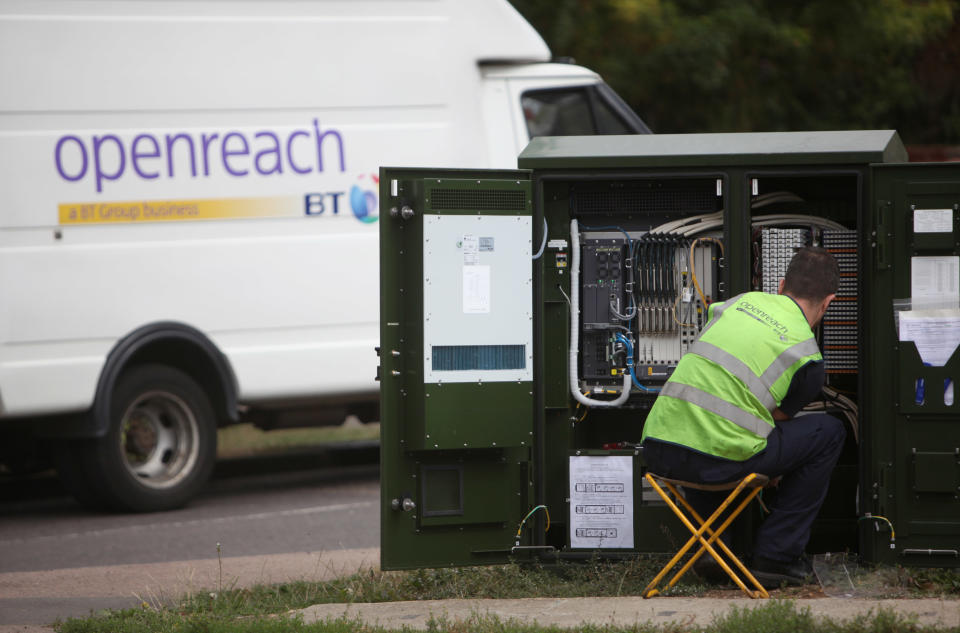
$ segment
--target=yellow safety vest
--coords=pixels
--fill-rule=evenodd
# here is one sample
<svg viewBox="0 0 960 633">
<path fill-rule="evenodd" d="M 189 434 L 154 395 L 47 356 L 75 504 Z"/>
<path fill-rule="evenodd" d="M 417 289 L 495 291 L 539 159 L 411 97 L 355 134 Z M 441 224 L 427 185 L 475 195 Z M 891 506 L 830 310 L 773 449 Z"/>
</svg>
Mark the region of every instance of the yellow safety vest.
<svg viewBox="0 0 960 633">
<path fill-rule="evenodd" d="M 797 371 L 809 362 L 822 359 L 818 345 L 801 309 L 790 297 L 759 292 L 749 292 L 710 307 L 710 319 L 698 338 L 681 359 L 675 371 L 660 393 L 645 422 L 642 438 L 652 438 L 686 446 L 710 455 L 738 461 L 747 459 L 765 448 L 766 438 L 774 427 L 772 412 L 783 400 Z"/>
</svg>

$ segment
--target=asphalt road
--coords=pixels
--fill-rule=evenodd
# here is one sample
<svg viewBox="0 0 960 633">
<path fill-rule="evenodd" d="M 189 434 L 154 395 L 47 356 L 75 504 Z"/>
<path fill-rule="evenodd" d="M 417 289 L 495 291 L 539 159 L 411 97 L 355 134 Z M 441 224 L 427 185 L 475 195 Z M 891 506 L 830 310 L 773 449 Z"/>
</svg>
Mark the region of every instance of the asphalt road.
<svg viewBox="0 0 960 633">
<path fill-rule="evenodd" d="M 56 484 L 49 484 L 46 492 L 27 499 L 0 499 L 0 625 L 52 622 L 57 617 L 86 614 L 90 609 L 129 606 L 130 599 L 86 598 L 74 590 L 60 592 L 26 591 L 23 578 L 44 578 L 44 574 L 24 575 L 36 572 L 50 572 L 50 577 L 78 568 L 134 569 L 155 564 L 218 558 L 217 543 L 224 559 L 289 554 L 300 554 L 372 548 L 379 546 L 378 471 L 375 464 L 341 465 L 287 472 L 254 461 L 244 465 L 228 464 L 198 498 L 181 510 L 151 514 L 116 515 L 87 512 L 70 498 L 57 493 Z M 94 586 L 81 593 L 89 596 L 108 595 Z M 81 584 L 97 574 L 80 574 L 75 576 Z M 286 466 L 297 460 L 286 459 Z"/>
</svg>

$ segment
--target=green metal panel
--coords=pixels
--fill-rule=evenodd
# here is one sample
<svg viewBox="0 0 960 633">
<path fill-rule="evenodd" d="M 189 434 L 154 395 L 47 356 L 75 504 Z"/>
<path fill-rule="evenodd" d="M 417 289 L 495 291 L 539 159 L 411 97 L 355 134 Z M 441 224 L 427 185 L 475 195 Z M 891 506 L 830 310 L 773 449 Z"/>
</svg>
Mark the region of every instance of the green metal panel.
<svg viewBox="0 0 960 633">
<path fill-rule="evenodd" d="M 960 404 L 946 396 L 945 381 L 960 376 L 960 355 L 954 353 L 942 368 L 924 365 L 914 341 L 900 341 L 894 318 L 894 301 L 913 299 L 912 267 L 916 257 L 951 257 L 960 255 L 960 164 L 921 164 L 913 165 L 875 165 L 872 170 L 872 198 L 869 216 L 870 258 L 867 272 L 871 275 L 865 295 L 871 330 L 863 363 L 873 370 L 866 374 L 868 400 L 865 412 L 861 456 L 861 509 L 890 519 L 896 530 L 896 543 L 890 543 L 890 532 L 881 520 L 861 521 L 861 553 L 869 560 L 909 565 L 960 566 L 960 408 Z M 953 223 L 934 232 L 913 232 L 916 211 L 942 208 L 953 213 Z"/>
<path fill-rule="evenodd" d="M 701 167 L 740 166 L 769 167 L 779 165 L 833 165 L 902 162 L 907 160 L 906 151 L 897 133 L 891 130 L 864 130 L 858 131 L 741 133 L 637 135 L 623 136 L 538 137 L 532 140 L 519 157 L 518 165 L 525 169 L 618 169 L 644 167 Z"/>
<path fill-rule="evenodd" d="M 515 171 L 381 169 L 380 261 L 381 265 L 381 564 L 384 569 L 493 563 L 506 561 L 513 545 L 516 526 L 530 508 L 532 496 L 530 452 L 533 410 L 532 384 L 528 381 L 467 383 L 425 382 L 424 291 L 424 216 L 528 216 L 532 213 L 529 172 Z"/>
<path fill-rule="evenodd" d="M 811 542 L 820 551 L 855 547 L 851 532 L 859 527 L 860 551 L 868 560 L 913 565 L 956 565 L 960 516 L 960 404 L 945 400 L 941 386 L 960 377 L 960 353 L 941 367 L 924 366 L 913 342 L 898 342 L 892 301 L 910 297 L 912 257 L 960 256 L 960 165 L 892 165 L 907 158 L 894 131 L 535 139 L 519 159 L 526 171 L 384 170 L 381 179 L 381 396 L 382 565 L 386 569 L 504 562 L 510 555 L 517 523 L 538 503 L 549 507 L 552 522 L 547 532 L 544 512 L 533 515 L 524 531 L 522 556 L 564 554 L 569 545 L 568 456 L 573 452 L 602 455 L 624 454 L 617 448 L 638 441 L 652 396 L 635 397 L 624 409 L 588 412 L 575 404 L 568 391 L 569 292 L 570 218 L 580 214 L 573 191 L 604 189 L 610 206 L 583 212 L 584 224 L 624 224 L 641 232 L 676 210 L 662 211 L 656 220 L 628 194 L 641 188 L 676 194 L 676 184 L 719 181 L 722 190 L 724 261 L 717 274 L 725 284 L 720 297 L 751 289 L 753 180 L 769 183 L 770 192 L 798 185 L 816 200 L 813 213 L 859 230 L 860 282 L 859 375 L 840 377 L 838 385 L 856 392 L 860 410 L 860 446 L 849 440 Z M 467 217 L 479 215 L 533 214 L 532 236 L 538 248 L 544 226 L 551 244 L 533 266 L 534 381 L 457 383 L 424 380 L 424 214 Z M 663 506 L 642 495 L 642 455 L 635 470 L 634 550 L 668 551 L 685 532 Z M 915 209 L 954 209 L 952 231 L 913 233 Z M 893 548 L 882 520 L 856 520 L 856 512 L 885 516 L 896 526 L 897 538 Z M 916 396 L 918 379 L 925 382 L 927 397 L 920 403 Z M 853 490 L 859 485 L 859 508 L 853 508 Z"/>
<path fill-rule="evenodd" d="M 419 445 L 424 448 L 465 448 L 519 446 L 528 446 L 532 439 L 533 393 L 532 383 L 483 383 L 479 384 L 433 384 L 426 387 L 424 408 L 425 436 Z"/>
<path fill-rule="evenodd" d="M 960 455 L 954 452 L 941 452 L 925 451 L 912 453 L 912 483 L 911 488 L 916 494 L 933 493 L 942 493 L 953 496 L 960 488 Z"/>
</svg>

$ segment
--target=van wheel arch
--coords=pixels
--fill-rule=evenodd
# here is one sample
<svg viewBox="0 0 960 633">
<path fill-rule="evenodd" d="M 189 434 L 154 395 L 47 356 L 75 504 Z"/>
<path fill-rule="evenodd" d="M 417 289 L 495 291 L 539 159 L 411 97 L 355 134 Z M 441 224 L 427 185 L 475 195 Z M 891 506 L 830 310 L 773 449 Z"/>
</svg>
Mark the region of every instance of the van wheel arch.
<svg viewBox="0 0 960 633">
<path fill-rule="evenodd" d="M 228 360 L 205 334 L 186 324 L 175 322 L 159 322 L 140 327 L 119 340 L 108 356 L 98 382 L 92 411 L 93 437 L 102 437 L 107 431 L 114 388 L 123 372 L 136 364 L 158 364 L 170 366 L 186 373 L 199 384 L 209 398 L 217 419 L 222 422 L 235 422 L 239 420 L 238 392 L 236 379 Z"/>
<path fill-rule="evenodd" d="M 216 455 L 216 428 L 222 423 L 238 419 L 236 380 L 226 358 L 203 333 L 180 323 L 158 323 L 136 330 L 119 341 L 107 359 L 99 381 L 94 406 L 89 412 L 90 432 L 79 439 L 57 443 L 55 457 L 64 485 L 82 504 L 91 508 L 133 511 L 155 511 L 176 508 L 189 501 L 210 475 Z"/>
</svg>

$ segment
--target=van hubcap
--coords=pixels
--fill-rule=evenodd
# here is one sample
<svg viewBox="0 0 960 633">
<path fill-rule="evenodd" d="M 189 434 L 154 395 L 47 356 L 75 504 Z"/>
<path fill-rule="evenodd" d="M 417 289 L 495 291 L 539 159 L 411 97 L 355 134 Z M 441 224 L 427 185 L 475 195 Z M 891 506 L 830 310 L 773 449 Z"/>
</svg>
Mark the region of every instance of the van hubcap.
<svg viewBox="0 0 960 633">
<path fill-rule="evenodd" d="M 148 487 L 161 489 L 174 486 L 191 473 L 197 463 L 199 444 L 199 430 L 196 418 L 188 405 L 175 394 L 163 391 L 154 391 L 143 394 L 130 405 L 123 416 L 120 446 L 125 467 L 140 483 Z"/>
</svg>

